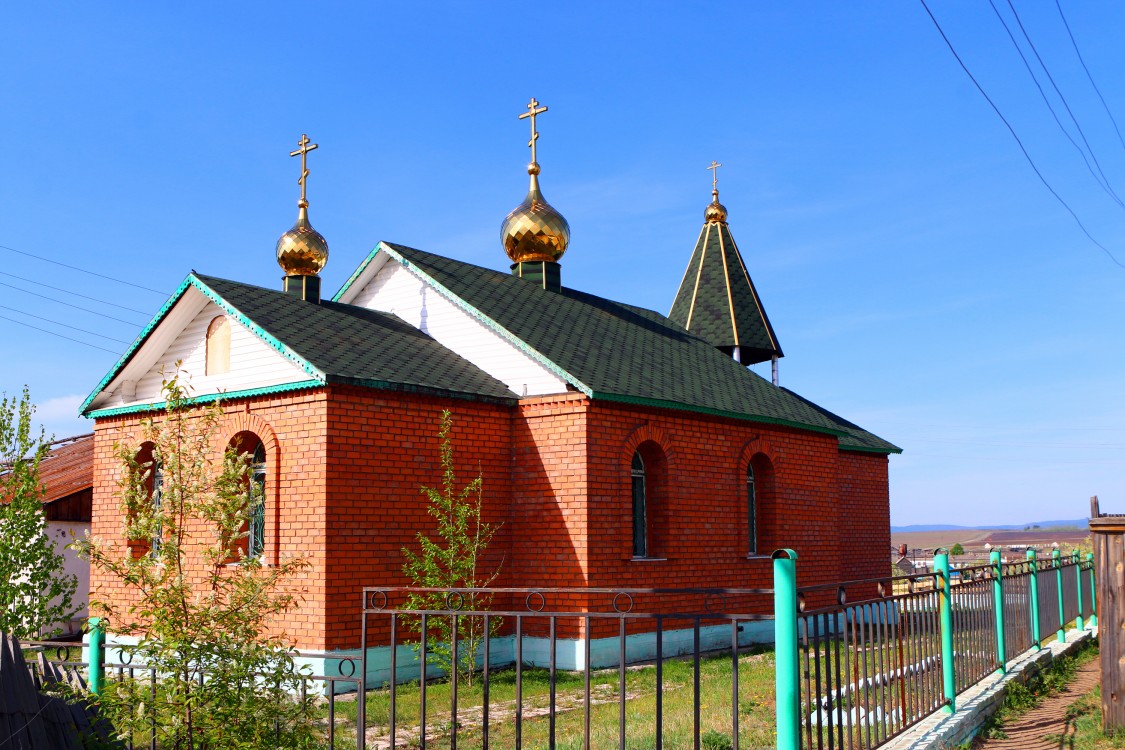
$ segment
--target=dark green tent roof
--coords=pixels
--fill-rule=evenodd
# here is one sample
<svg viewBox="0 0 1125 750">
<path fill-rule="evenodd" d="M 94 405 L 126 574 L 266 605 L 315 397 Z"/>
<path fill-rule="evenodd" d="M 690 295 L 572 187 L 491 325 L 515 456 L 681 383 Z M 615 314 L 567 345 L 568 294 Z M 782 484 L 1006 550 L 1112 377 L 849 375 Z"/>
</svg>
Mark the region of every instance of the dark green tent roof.
<svg viewBox="0 0 1125 750">
<path fill-rule="evenodd" d="M 894 446 L 772 384 L 724 354 L 707 341 L 658 313 L 566 288 L 557 294 L 515 276 L 398 245 L 382 243 L 378 252 L 388 252 L 397 260 L 429 277 L 455 301 L 525 349 L 593 398 L 688 410 L 787 425 L 838 435 L 842 448 L 880 452 L 899 452 Z"/>
<path fill-rule="evenodd" d="M 738 346 L 741 363 L 748 365 L 784 355 L 726 221 L 708 221 L 704 225 L 669 314 L 669 318 L 729 354 Z"/>
<path fill-rule="evenodd" d="M 294 353 L 325 374 L 328 383 L 344 383 L 457 395 L 462 394 L 514 402 L 517 398 L 504 384 L 394 315 L 328 301 L 313 305 L 283 292 L 195 273 L 196 278 L 264 331 L 289 347 Z"/>
</svg>

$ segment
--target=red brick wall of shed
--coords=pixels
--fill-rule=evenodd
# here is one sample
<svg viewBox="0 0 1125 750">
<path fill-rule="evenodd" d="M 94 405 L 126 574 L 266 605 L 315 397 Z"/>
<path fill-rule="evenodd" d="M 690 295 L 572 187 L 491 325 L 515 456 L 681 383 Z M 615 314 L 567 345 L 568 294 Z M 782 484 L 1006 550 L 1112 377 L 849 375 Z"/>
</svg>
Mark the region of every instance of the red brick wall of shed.
<svg viewBox="0 0 1125 750">
<path fill-rule="evenodd" d="M 326 601 L 324 574 L 326 569 L 325 526 L 325 477 L 326 393 L 322 389 L 244 399 L 224 403 L 222 431 L 216 440 L 215 458 L 235 434 L 248 430 L 260 435 L 267 447 L 266 559 L 272 561 L 297 555 L 306 555 L 311 566 L 292 584 L 302 592 L 303 603 L 288 613 L 278 628 L 301 647 L 317 649 L 326 647 Z M 118 485 L 122 470 L 113 450 L 116 442 L 140 447 L 142 414 L 97 419 L 95 430 L 93 507 L 91 523 L 92 535 L 124 545 Z M 96 568 L 91 571 L 91 598 L 104 600 L 122 608 L 130 604 L 131 592 L 119 582 Z M 194 570 L 194 580 L 202 580 L 203 568 Z"/>
<path fill-rule="evenodd" d="M 320 543 L 329 551 L 324 580 L 327 599 L 325 648 L 356 648 L 359 644 L 361 589 L 366 586 L 405 586 L 410 584 L 403 572 L 403 547 L 419 551 L 416 535 L 421 530 L 432 536 L 436 525 L 420 488 L 442 488 L 438 433 L 443 409 L 451 410 L 453 421 L 451 434 L 458 493 L 479 474 L 483 477 L 483 519 L 500 527 L 482 563 L 482 569 L 507 573 L 512 565 L 510 543 L 515 527 L 508 523 L 511 501 L 511 407 L 406 393 L 333 386 L 328 404 L 327 459 L 328 504 L 325 534 Z M 389 618 L 373 617 L 368 634 L 373 643 L 385 643 L 389 637 Z"/>
</svg>

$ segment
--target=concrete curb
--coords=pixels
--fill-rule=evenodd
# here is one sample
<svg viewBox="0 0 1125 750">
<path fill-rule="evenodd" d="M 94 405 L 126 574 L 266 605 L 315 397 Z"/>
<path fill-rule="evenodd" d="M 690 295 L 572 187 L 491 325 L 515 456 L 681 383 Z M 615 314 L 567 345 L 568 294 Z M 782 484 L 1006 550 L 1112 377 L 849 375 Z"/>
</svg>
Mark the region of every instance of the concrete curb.
<svg viewBox="0 0 1125 750">
<path fill-rule="evenodd" d="M 1024 683 L 1059 656 L 1068 653 L 1097 635 L 1097 628 L 1081 631 L 1074 629 L 1067 631 L 1065 642 L 1054 641 L 1038 651 L 1030 651 L 1008 662 L 1008 671 L 1005 675 L 993 674 L 957 696 L 958 710 L 953 714 L 935 713 L 881 747 L 881 750 L 946 750 L 957 747 L 968 740 L 979 731 L 985 720 L 1000 708 L 1006 687 L 1013 680 Z"/>
</svg>

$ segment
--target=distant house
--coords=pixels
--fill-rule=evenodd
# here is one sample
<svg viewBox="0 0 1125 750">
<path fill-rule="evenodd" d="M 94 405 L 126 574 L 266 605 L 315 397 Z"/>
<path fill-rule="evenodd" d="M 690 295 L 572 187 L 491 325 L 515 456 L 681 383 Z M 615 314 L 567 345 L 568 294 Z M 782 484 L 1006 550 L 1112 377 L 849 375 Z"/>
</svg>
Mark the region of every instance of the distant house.
<svg viewBox="0 0 1125 750">
<path fill-rule="evenodd" d="M 897 571 L 896 575 L 910 575 L 915 573 L 915 564 L 910 558 L 904 555 L 897 555 L 893 562 L 893 564 Z"/>
<path fill-rule="evenodd" d="M 67 634 L 79 633 L 88 613 L 87 607 L 89 588 L 89 564 L 67 547 L 74 539 L 83 537 L 90 529 L 93 489 L 93 457 L 94 437 L 92 433 L 51 442 L 50 451 L 40 464 L 40 481 L 44 491 L 42 500 L 47 521 L 47 532 L 57 553 L 63 556 L 67 573 L 76 577 L 78 582 L 74 603 L 83 605 L 68 622 L 61 624 Z"/>
</svg>

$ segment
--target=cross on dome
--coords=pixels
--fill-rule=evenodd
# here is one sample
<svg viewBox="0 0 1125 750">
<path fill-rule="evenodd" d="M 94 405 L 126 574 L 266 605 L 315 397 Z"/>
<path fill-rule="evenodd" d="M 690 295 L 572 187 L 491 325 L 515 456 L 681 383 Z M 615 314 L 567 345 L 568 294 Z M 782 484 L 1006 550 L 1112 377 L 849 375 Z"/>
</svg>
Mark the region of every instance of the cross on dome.
<svg viewBox="0 0 1125 750">
<path fill-rule="evenodd" d="M 536 149 L 536 145 L 539 135 L 536 129 L 536 116 L 549 111 L 546 105 L 539 107 L 539 103 L 533 96 L 527 106 L 528 111 L 519 115 L 519 119 L 526 119 L 530 118 L 531 136 L 528 144 L 531 150 L 531 160 L 532 164 L 537 164 Z"/>
<path fill-rule="evenodd" d="M 298 180 L 298 183 L 301 187 L 301 193 L 300 204 L 308 205 L 306 194 L 307 177 L 309 174 L 307 167 L 307 153 L 318 148 L 318 144 L 310 144 L 310 140 L 306 134 L 302 134 L 301 138 L 298 142 L 299 148 L 289 153 L 291 157 L 301 155 L 301 175 Z"/>
</svg>

